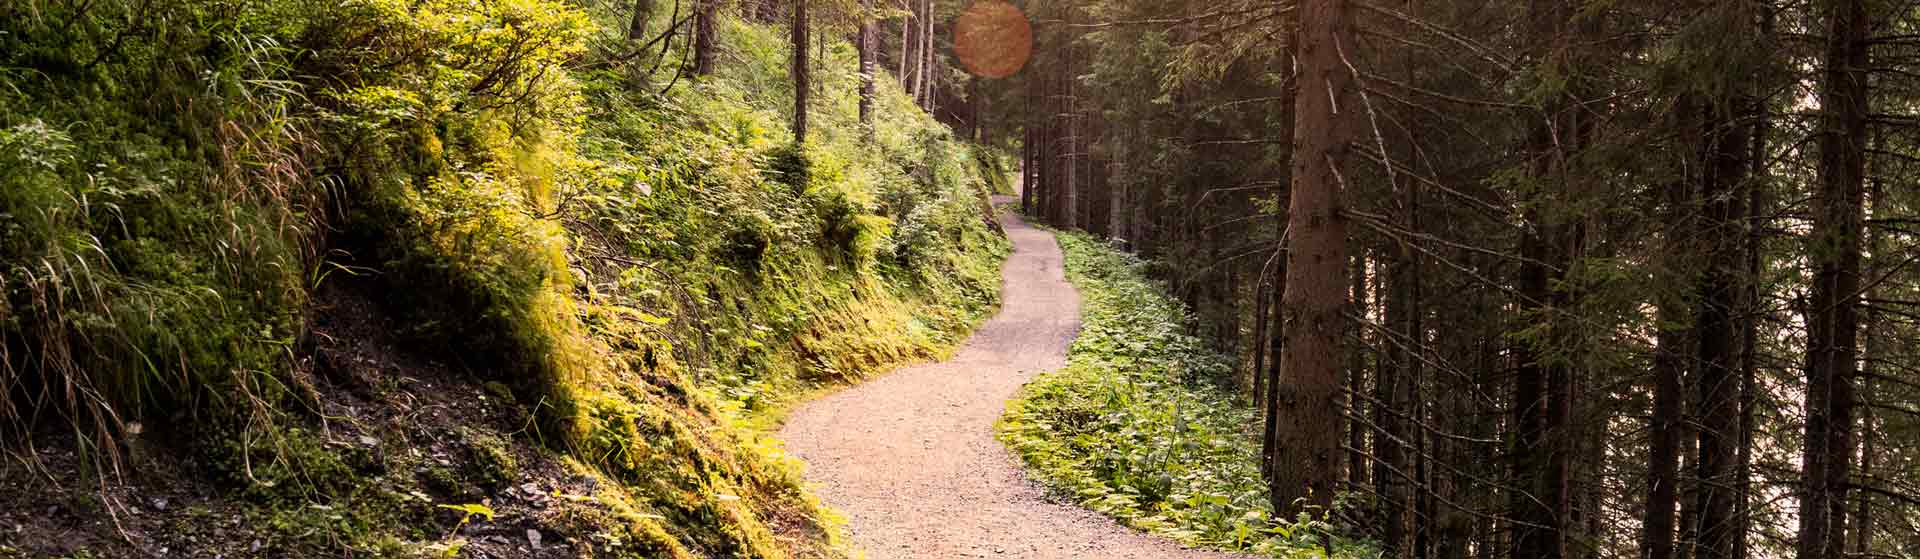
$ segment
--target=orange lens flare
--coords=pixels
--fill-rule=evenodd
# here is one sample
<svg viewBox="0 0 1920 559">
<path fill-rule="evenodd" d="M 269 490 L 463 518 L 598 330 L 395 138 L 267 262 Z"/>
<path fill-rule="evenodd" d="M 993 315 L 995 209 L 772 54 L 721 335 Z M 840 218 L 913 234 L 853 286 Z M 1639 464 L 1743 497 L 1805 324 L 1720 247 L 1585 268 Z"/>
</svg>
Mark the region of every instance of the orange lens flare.
<svg viewBox="0 0 1920 559">
<path fill-rule="evenodd" d="M 1032 56 L 1033 34 L 1030 22 L 1020 8 L 1001 0 L 986 0 L 975 3 L 957 18 L 954 27 L 954 47 L 957 57 L 968 72 L 979 77 L 994 79 L 1007 77 L 1019 72 Z"/>
</svg>

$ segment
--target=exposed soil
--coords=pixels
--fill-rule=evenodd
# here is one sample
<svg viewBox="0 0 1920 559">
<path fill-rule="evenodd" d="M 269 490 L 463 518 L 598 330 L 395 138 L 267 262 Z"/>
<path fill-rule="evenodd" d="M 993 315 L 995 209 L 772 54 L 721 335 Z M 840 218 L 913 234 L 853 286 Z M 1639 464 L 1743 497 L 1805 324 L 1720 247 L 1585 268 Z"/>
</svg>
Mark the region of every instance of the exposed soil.
<svg viewBox="0 0 1920 559">
<path fill-rule="evenodd" d="M 1236 557 L 1232 555 L 1183 548 L 1174 542 L 1134 531 L 1092 511 L 1050 500 L 1044 490 L 1025 478 L 1015 458 L 994 436 L 994 424 L 1018 389 L 1036 374 L 1065 366 L 1067 349 L 1079 329 L 1079 295 L 1064 278 L 1063 256 L 1052 235 L 1005 213 L 1000 218 L 1016 249 L 1004 268 L 1003 310 L 979 329 L 954 358 L 946 362 L 906 368 L 795 409 L 780 435 L 790 452 L 808 462 L 807 477 L 823 500 L 848 515 L 854 540 L 873 558 L 961 558 L 965 557 L 1110 558 Z"/>
</svg>

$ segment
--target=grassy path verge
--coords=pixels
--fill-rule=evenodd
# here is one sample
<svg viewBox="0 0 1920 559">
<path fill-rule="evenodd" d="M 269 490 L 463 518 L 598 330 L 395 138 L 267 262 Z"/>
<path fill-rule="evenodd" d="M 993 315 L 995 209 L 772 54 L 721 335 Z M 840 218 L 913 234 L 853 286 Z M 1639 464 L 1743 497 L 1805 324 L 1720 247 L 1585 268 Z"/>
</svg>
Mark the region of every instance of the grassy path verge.
<svg viewBox="0 0 1920 559">
<path fill-rule="evenodd" d="M 1082 327 L 1064 368 L 1042 375 L 1024 388 L 999 423 L 999 438 L 1026 462 L 1030 474 L 1061 495 L 1136 528 L 1194 545 L 1280 557 L 1325 557 L 1329 524 L 1323 519 L 1302 518 L 1275 522 L 1258 466 L 1257 416 L 1254 408 L 1223 384 L 1232 371 L 1231 359 L 1184 332 L 1185 309 L 1145 276 L 1142 263 L 1084 234 L 1059 233 L 1068 279 L 1083 294 Z M 1352 542 L 1333 541 L 1335 556 L 1369 557 L 1368 548 Z"/>
</svg>

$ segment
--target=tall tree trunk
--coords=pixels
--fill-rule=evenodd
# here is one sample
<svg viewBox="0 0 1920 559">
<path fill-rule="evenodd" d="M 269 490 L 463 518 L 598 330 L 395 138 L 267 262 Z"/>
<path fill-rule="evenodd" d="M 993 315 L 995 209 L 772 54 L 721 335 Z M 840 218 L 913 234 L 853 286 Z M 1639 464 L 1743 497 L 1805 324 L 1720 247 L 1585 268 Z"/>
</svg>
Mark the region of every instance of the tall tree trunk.
<svg viewBox="0 0 1920 559">
<path fill-rule="evenodd" d="M 1271 486 L 1277 477 L 1280 456 L 1278 450 L 1282 430 L 1287 427 L 1281 424 L 1281 380 L 1283 369 L 1282 357 L 1286 344 L 1285 332 L 1275 332 L 1268 337 L 1270 360 L 1265 371 L 1267 389 L 1262 404 L 1264 418 L 1261 461 L 1262 476 Z M 1283 256 L 1277 263 L 1273 289 L 1269 293 L 1269 305 L 1275 314 L 1273 329 L 1283 330 L 1285 317 L 1280 308 L 1287 284 L 1287 259 Z M 1276 236 L 1281 232 L 1276 228 Z"/>
<path fill-rule="evenodd" d="M 698 0 L 699 4 L 695 22 L 694 69 L 695 74 L 703 76 L 711 75 L 715 71 L 716 44 L 717 36 L 716 27 L 720 0 Z"/>
<path fill-rule="evenodd" d="M 1679 303 L 1675 301 L 1662 301 L 1658 314 L 1661 326 L 1656 338 L 1656 351 L 1653 364 L 1654 386 L 1649 466 L 1649 492 L 1642 525 L 1642 559 L 1675 559 L 1675 514 L 1680 480 L 1678 474 L 1681 435 L 1684 429 L 1682 372 L 1685 335 L 1675 325 L 1684 319 L 1678 311 Z"/>
<path fill-rule="evenodd" d="M 1860 284 L 1862 209 L 1869 102 L 1867 77 L 1869 25 L 1865 0 L 1829 0 L 1828 46 L 1820 95 L 1819 148 L 1819 184 L 1812 201 L 1812 219 L 1808 256 L 1814 271 L 1807 321 L 1806 376 L 1806 427 L 1802 460 L 1803 485 L 1799 510 L 1798 559 L 1837 559 L 1843 557 L 1852 432 L 1853 382 L 1856 371 L 1859 317 L 1856 299 Z"/>
<path fill-rule="evenodd" d="M 1120 241 L 1120 246 L 1125 247 L 1130 237 L 1126 227 L 1126 218 L 1128 214 L 1126 203 L 1128 186 L 1126 176 L 1125 162 L 1127 155 L 1127 138 L 1111 138 L 1110 142 L 1114 151 L 1106 170 L 1107 178 L 1106 184 L 1109 201 L 1109 207 L 1107 217 L 1107 229 L 1110 237 Z M 1262 286 L 1256 285 L 1256 298 Z M 1109 123 L 1110 127 L 1115 123 Z"/>
<path fill-rule="evenodd" d="M 1028 117 L 1022 136 L 1022 148 L 1020 194 L 1021 212 L 1032 216 L 1035 212 L 1034 203 L 1034 193 L 1037 187 L 1036 163 L 1037 133 L 1038 128 L 1032 117 Z M 1027 105 L 1031 111 L 1033 86 L 1030 80 L 1026 88 Z"/>
<path fill-rule="evenodd" d="M 1870 403 L 1876 400 L 1876 378 L 1881 373 L 1880 360 L 1886 344 L 1886 326 L 1880 313 L 1869 306 L 1862 308 L 1864 358 L 1858 400 Z M 1879 454 L 1878 441 L 1879 434 L 1874 407 L 1862 405 L 1859 433 L 1859 478 L 1866 480 L 1872 480 Z M 1874 499 L 1871 493 L 1863 492 L 1856 497 L 1857 503 L 1849 528 L 1853 536 L 1853 553 L 1863 557 L 1872 553 L 1874 522 Z M 1867 247 L 1873 259 L 1866 264 L 1866 271 L 1875 276 L 1896 271 L 1886 269 L 1881 259 L 1890 256 L 1884 243 L 1884 237 L 1878 229 L 1867 232 Z M 1878 174 L 1870 168 L 1867 173 L 1872 176 L 1868 194 L 1874 219 L 1888 218 L 1882 182 Z M 1869 289 L 1867 295 L 1869 299 L 1879 299 L 1883 294 L 1877 286 Z M 1869 147 L 1877 148 L 1881 144 L 1876 133 L 1875 140 Z"/>
<path fill-rule="evenodd" d="M 909 23 L 913 26 L 913 39 L 914 43 L 912 65 L 913 78 L 910 83 L 909 95 L 914 101 L 916 105 L 925 108 L 925 101 L 922 93 L 928 76 L 926 65 L 926 42 L 925 23 L 927 16 L 923 10 L 924 2 L 919 0 L 909 0 L 912 4 L 912 18 Z"/>
<path fill-rule="evenodd" d="M 1739 287 L 1738 304 L 1740 308 L 1737 405 L 1737 436 L 1732 483 L 1735 493 L 1733 525 L 1730 529 L 1734 534 L 1731 557 L 1741 559 L 1749 557 L 1748 533 L 1752 524 L 1751 509 L 1755 493 L 1752 488 L 1752 466 L 1756 411 L 1759 325 L 1763 314 L 1762 275 L 1764 259 L 1762 216 L 1766 214 L 1764 210 L 1765 188 L 1769 174 L 1768 135 L 1770 131 L 1770 104 L 1766 90 L 1757 86 L 1744 99 L 1746 113 L 1752 121 L 1747 135 L 1746 178 L 1735 191 L 1739 200 L 1743 232 L 1742 253 L 1745 269 Z M 1772 3 L 1751 6 L 1759 13 L 1757 33 L 1750 47 L 1763 52 L 1772 52 L 1775 14 Z"/>
<path fill-rule="evenodd" d="M 922 18 L 921 38 L 922 42 L 920 51 L 922 59 L 921 65 L 920 96 L 923 106 L 931 115 L 936 111 L 937 101 L 934 97 L 935 86 L 938 81 L 935 64 L 935 50 L 936 46 L 934 5 L 932 0 L 924 0 L 921 12 Z"/>
<path fill-rule="evenodd" d="M 654 11 L 655 0 L 635 0 L 626 38 L 630 41 L 642 40 L 646 35 L 646 26 Z"/>
<path fill-rule="evenodd" d="M 1682 443 L 1688 431 L 1685 408 L 1685 381 L 1691 348 L 1693 317 L 1688 307 L 1689 294 L 1678 289 L 1662 290 L 1655 296 L 1656 316 L 1655 353 L 1652 360 L 1653 396 L 1648 459 L 1648 496 L 1642 520 L 1641 559 L 1674 559 L 1678 557 L 1676 545 L 1676 511 L 1682 482 L 1679 473 Z M 1664 208 L 1666 227 L 1660 255 L 1661 272 L 1676 280 L 1690 275 L 1698 258 L 1693 247 L 1699 242 L 1700 232 L 1697 228 L 1688 176 L 1681 176 L 1657 189 L 1659 206 Z M 1674 120 L 1677 129 L 1688 130 L 1695 128 L 1694 96 L 1682 95 L 1676 104 Z M 1676 168 L 1695 169 L 1686 160 L 1675 161 Z"/>
<path fill-rule="evenodd" d="M 1054 155 L 1053 160 L 1055 181 L 1050 186 L 1054 194 L 1053 222 L 1056 226 L 1069 229 L 1075 226 L 1072 216 L 1074 208 L 1074 185 L 1072 173 L 1073 141 L 1068 101 L 1068 77 L 1070 61 L 1065 61 L 1058 66 L 1053 77 L 1054 87 L 1050 96 L 1053 101 L 1051 105 L 1054 115 Z"/>
<path fill-rule="evenodd" d="M 917 41 L 913 40 L 914 19 L 911 15 L 901 20 L 901 37 L 896 76 L 904 90 L 911 96 L 914 84 L 911 71 L 910 60 L 917 60 L 911 56 Z M 917 3 L 908 4 L 915 0 L 902 0 L 902 5 L 909 7 L 910 12 L 917 13 Z"/>
<path fill-rule="evenodd" d="M 1700 301 L 1696 312 L 1699 430 L 1699 459 L 1696 465 L 1696 477 L 1699 481 L 1699 524 L 1697 557 L 1704 559 L 1732 559 L 1736 553 L 1736 540 L 1744 536 L 1735 518 L 1737 500 L 1744 498 L 1736 490 L 1739 439 L 1739 379 L 1736 349 L 1738 342 L 1734 321 L 1742 265 L 1740 247 L 1733 242 L 1741 228 L 1738 190 L 1747 177 L 1748 125 L 1742 122 L 1747 104 L 1725 93 L 1708 105 L 1711 109 L 1704 120 L 1710 127 L 1701 134 L 1709 142 L 1701 161 L 1705 174 L 1696 197 L 1702 209 L 1703 241 L 1707 244 L 1703 271 L 1694 290 Z M 1729 19 L 1742 24 L 1747 20 L 1744 10 L 1732 10 Z"/>
<path fill-rule="evenodd" d="M 1127 227 L 1127 244 L 1136 254 L 1147 255 L 1156 231 L 1154 227 L 1154 205 L 1161 201 L 1155 197 L 1161 190 L 1154 190 L 1154 185 L 1142 180 L 1137 188 L 1128 188 L 1127 193 L 1127 204 L 1133 207 L 1133 218 Z M 1144 125 L 1136 125 L 1127 140 L 1136 140 L 1145 134 L 1139 129 L 1144 129 Z M 1279 361 L 1281 354 L 1268 352 L 1266 361 Z M 1279 338 L 1279 326 L 1276 322 L 1273 326 L 1273 338 Z M 1275 269 L 1275 289 L 1279 284 L 1279 269 Z M 1275 292 L 1275 303 L 1279 298 L 1279 292 Z"/>
<path fill-rule="evenodd" d="M 795 94 L 795 109 L 793 119 L 793 131 L 796 144 L 805 144 L 808 133 L 808 101 L 811 90 L 808 59 L 809 35 L 809 18 L 807 12 L 808 0 L 792 0 L 794 4 L 791 28 L 792 57 L 790 69 L 793 81 Z"/>
<path fill-rule="evenodd" d="M 1424 434 L 1421 430 L 1423 401 L 1417 396 L 1423 372 L 1424 338 L 1421 327 L 1420 266 L 1412 246 L 1404 242 L 1391 244 L 1383 250 L 1388 293 L 1382 298 L 1389 334 L 1385 336 L 1387 361 L 1382 367 L 1376 392 L 1386 409 L 1375 412 L 1381 432 L 1379 461 L 1375 482 L 1379 485 L 1385 549 L 1400 557 L 1423 556 L 1416 518 L 1422 517 L 1421 508 L 1428 486 L 1424 470 Z M 1394 220 L 1410 231 L 1418 231 L 1418 189 L 1409 181 L 1393 181 L 1392 211 Z"/>
<path fill-rule="evenodd" d="M 1285 315 L 1282 306 L 1282 298 L 1287 290 L 1289 241 L 1286 237 L 1286 220 L 1276 220 L 1271 231 L 1279 252 L 1272 277 L 1273 285 L 1268 294 L 1272 325 L 1267 341 L 1269 358 L 1267 368 L 1264 372 L 1266 388 L 1261 404 L 1263 413 L 1261 458 L 1260 462 L 1262 477 L 1271 487 L 1276 483 L 1278 452 L 1281 431 L 1284 427 L 1280 421 L 1280 384 L 1283 368 L 1282 358 L 1287 339 L 1284 330 Z M 1280 106 L 1282 113 L 1278 119 L 1283 127 L 1290 131 L 1294 128 L 1296 120 L 1295 100 L 1298 95 L 1297 82 L 1290 80 L 1280 91 Z M 1136 227 L 1151 228 L 1156 239 L 1165 229 L 1158 205 L 1141 204 L 1149 212 L 1138 221 Z M 1298 40 L 1288 40 L 1287 47 L 1289 59 L 1297 55 Z M 1280 194 L 1284 198 L 1290 197 L 1290 190 Z M 1297 39 L 1299 35 L 1296 29 L 1292 38 Z"/>
<path fill-rule="evenodd" d="M 1559 559 L 1567 556 L 1573 518 L 1572 467 L 1579 443 L 1572 421 L 1574 401 L 1574 382 L 1572 365 L 1556 357 L 1546 368 L 1546 454 L 1540 494 L 1551 508 L 1551 538 L 1537 538 L 1534 543 L 1540 544 L 1542 553 L 1535 556 L 1545 559 Z M 1577 230 L 1563 232 L 1558 239 L 1564 256 L 1554 259 L 1568 271 L 1573 267 L 1579 251 L 1578 244 L 1583 235 Z M 1553 289 L 1552 308 L 1571 310 L 1579 304 L 1573 295 L 1564 289 Z M 1564 347 L 1572 346 L 1575 327 L 1571 324 L 1557 324 L 1554 344 Z M 1550 320 L 1568 322 L 1569 318 L 1556 317 Z"/>
<path fill-rule="evenodd" d="M 1269 319 L 1271 308 L 1268 290 L 1274 281 L 1269 275 L 1272 271 L 1270 266 L 1264 266 L 1253 293 L 1254 303 L 1254 317 L 1253 334 L 1256 341 L 1250 349 L 1252 353 L 1249 380 L 1250 392 L 1254 402 L 1263 402 L 1265 385 L 1263 373 L 1267 362 L 1268 337 L 1273 333 Z"/>
<path fill-rule="evenodd" d="M 1756 413 L 1759 326 L 1763 303 L 1761 275 L 1766 257 L 1763 243 L 1765 227 L 1762 216 L 1766 215 L 1764 179 L 1768 174 L 1767 136 L 1770 132 L 1769 103 L 1764 96 L 1756 96 L 1750 111 L 1756 117 L 1748 161 L 1752 167 L 1750 180 L 1745 191 L 1746 215 L 1745 247 L 1747 272 L 1745 276 L 1743 307 L 1740 402 L 1740 444 L 1737 458 L 1736 487 L 1741 497 L 1737 504 L 1736 518 L 1737 530 L 1744 535 L 1751 527 L 1752 464 Z M 1760 32 L 1762 49 L 1771 45 L 1773 10 L 1764 8 Z M 1750 555 L 1746 537 L 1736 539 L 1735 557 L 1743 559 Z"/>
<path fill-rule="evenodd" d="M 1057 85 L 1052 74 L 1052 68 L 1048 68 L 1046 73 L 1035 74 L 1034 79 L 1043 84 L 1041 100 L 1037 106 L 1041 112 L 1043 125 L 1043 148 L 1041 153 L 1042 175 L 1042 182 L 1045 186 L 1045 196 L 1040 199 L 1042 219 L 1050 224 L 1058 224 L 1059 190 L 1058 185 L 1060 181 L 1059 166 L 1059 117 Z"/>
<path fill-rule="evenodd" d="M 1545 216 L 1535 210 L 1527 219 L 1536 225 L 1523 235 L 1520 293 L 1544 328 L 1540 338 L 1523 342 L 1518 352 L 1521 363 L 1515 381 L 1516 475 L 1525 482 L 1524 491 L 1513 496 L 1514 525 L 1513 552 L 1515 557 L 1558 559 L 1566 556 L 1572 509 L 1571 465 L 1580 449 L 1572 424 L 1574 382 L 1571 358 L 1561 352 L 1579 346 L 1580 327 L 1570 315 L 1581 302 L 1573 290 L 1555 287 L 1573 276 L 1582 254 L 1585 232 L 1574 217 Z M 1580 109 L 1564 106 L 1549 110 L 1555 124 L 1550 129 L 1535 131 L 1539 178 L 1546 183 L 1550 196 L 1573 198 L 1573 181 L 1580 180 L 1569 168 L 1588 130 Z"/>
<path fill-rule="evenodd" d="M 1544 325 L 1539 336 L 1520 344 L 1514 407 L 1517 432 L 1515 471 L 1525 491 L 1511 496 L 1514 519 L 1513 556 L 1534 559 L 1560 559 L 1567 556 L 1573 509 L 1571 466 L 1582 448 L 1576 444 L 1579 432 L 1572 425 L 1574 401 L 1573 353 L 1581 347 L 1582 326 L 1570 315 L 1579 311 L 1580 295 L 1573 289 L 1560 287 L 1577 274 L 1586 238 L 1583 216 L 1567 214 L 1565 208 L 1575 207 L 1585 196 L 1581 183 L 1588 180 L 1574 167 L 1594 128 L 1583 83 L 1571 80 L 1545 105 L 1544 123 L 1534 130 L 1531 145 L 1535 178 L 1541 185 L 1538 204 L 1547 208 L 1527 211 L 1526 220 L 1533 225 L 1523 235 L 1519 290 L 1535 321 Z M 1581 37 L 1599 36 L 1591 17 L 1577 20 L 1573 4 L 1545 2 L 1530 5 L 1533 29 L 1546 41 L 1542 61 L 1562 72 L 1576 72 L 1585 63 Z"/>
<path fill-rule="evenodd" d="M 1046 82 L 1036 73 L 1026 81 L 1025 93 L 1027 100 L 1025 106 L 1029 131 L 1029 148 L 1030 166 L 1028 170 L 1030 178 L 1028 184 L 1030 202 L 1028 206 L 1028 214 L 1043 221 L 1047 218 L 1046 179 L 1048 148 L 1048 122 L 1046 118 Z"/>
<path fill-rule="evenodd" d="M 1369 429 L 1364 419 L 1367 360 L 1367 352 L 1362 350 L 1367 344 L 1363 341 L 1368 335 L 1365 328 L 1357 323 L 1353 330 L 1355 341 L 1360 347 L 1350 351 L 1350 363 L 1347 375 L 1346 402 L 1347 432 L 1348 436 L 1347 483 L 1349 490 L 1359 491 L 1370 486 L 1369 463 L 1366 457 L 1366 435 Z M 1363 251 L 1353 256 L 1350 275 L 1352 304 L 1355 314 L 1364 316 L 1368 311 L 1367 255 Z"/>
<path fill-rule="evenodd" d="M 1379 298 L 1388 332 L 1383 336 L 1385 360 L 1376 375 L 1374 418 L 1378 432 L 1374 448 L 1376 496 L 1379 506 L 1377 522 L 1383 535 L 1381 543 L 1389 557 L 1407 557 L 1409 550 L 1410 495 L 1408 476 L 1413 475 L 1408 457 L 1410 438 L 1403 415 L 1409 414 L 1409 389 L 1413 371 L 1410 333 L 1414 301 L 1411 288 L 1413 271 L 1405 253 L 1397 245 L 1383 248 L 1383 289 Z"/>
<path fill-rule="evenodd" d="M 874 133 L 874 96 L 876 92 L 876 84 L 877 34 L 873 17 L 873 0 L 863 0 L 858 37 L 860 75 L 859 118 L 862 129 L 863 136 L 870 141 Z"/>
<path fill-rule="evenodd" d="M 967 136 L 974 144 L 990 145 L 982 117 L 986 100 L 983 90 L 983 79 L 976 77 L 968 77 L 968 89 Z"/>
<path fill-rule="evenodd" d="M 1512 402 L 1515 439 L 1514 460 L 1515 488 L 1511 490 L 1509 509 L 1513 519 L 1512 554 L 1516 559 L 1552 556 L 1555 520 L 1546 495 L 1541 495 L 1540 479 L 1545 468 L 1547 429 L 1545 406 L 1546 374 L 1543 353 L 1531 347 L 1535 342 L 1522 340 L 1515 349 L 1518 361 Z M 1521 241 L 1521 254 L 1524 260 L 1518 283 L 1521 299 L 1545 303 L 1551 295 L 1547 259 L 1551 257 L 1539 232 L 1527 231 Z"/>
<path fill-rule="evenodd" d="M 1076 71 L 1073 42 L 1070 38 L 1065 48 L 1066 60 L 1061 67 L 1060 80 L 1063 86 L 1062 113 L 1065 120 L 1065 151 L 1064 155 L 1065 175 L 1063 183 L 1063 219 L 1060 225 L 1065 228 L 1083 227 L 1084 223 L 1080 216 L 1080 191 L 1083 187 L 1077 164 L 1080 157 L 1079 130 L 1079 119 L 1076 113 L 1077 103 L 1077 88 L 1073 76 Z"/>
<path fill-rule="evenodd" d="M 1312 507 L 1330 507 L 1337 485 L 1341 438 L 1339 418 L 1341 387 L 1343 316 L 1347 286 L 1347 217 L 1341 208 L 1354 125 L 1352 121 L 1356 84 L 1345 54 L 1356 48 L 1353 6 L 1349 0 L 1302 0 L 1297 7 L 1300 91 L 1312 93 L 1297 95 L 1290 203 L 1291 245 L 1288 252 L 1287 286 L 1282 301 L 1284 346 L 1280 357 L 1289 381 L 1277 388 L 1283 418 L 1290 427 L 1282 430 L 1276 449 L 1276 465 L 1270 499 L 1278 517 L 1289 518 Z"/>
<path fill-rule="evenodd" d="M 1873 527 L 1873 499 L 1870 493 L 1863 492 L 1855 498 L 1855 508 L 1849 527 L 1853 541 L 1851 553 L 1857 556 L 1869 556 L 1872 551 Z M 1876 429 L 1873 409 L 1869 406 L 1862 409 L 1859 433 L 1860 443 L 1859 462 L 1859 473 L 1862 479 L 1872 479 L 1877 460 Z M 1870 357 L 1880 348 L 1873 330 L 1874 322 L 1869 312 L 1864 349 Z M 1865 376 L 1859 389 L 1863 401 L 1873 401 L 1875 384 L 1870 376 Z M 1864 372 L 1871 375 L 1874 367 L 1870 363 Z"/>
</svg>

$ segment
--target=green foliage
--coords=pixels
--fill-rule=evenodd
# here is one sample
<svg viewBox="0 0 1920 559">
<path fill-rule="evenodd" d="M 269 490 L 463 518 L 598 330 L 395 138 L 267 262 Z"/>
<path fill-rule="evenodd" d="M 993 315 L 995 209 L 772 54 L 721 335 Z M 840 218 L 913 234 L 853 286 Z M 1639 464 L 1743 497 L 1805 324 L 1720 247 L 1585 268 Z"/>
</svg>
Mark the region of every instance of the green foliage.
<svg viewBox="0 0 1920 559">
<path fill-rule="evenodd" d="M 682 84 L 662 99 L 632 94 L 629 77 L 610 72 L 593 74 L 582 85 L 591 111 L 580 152 L 596 162 L 598 177 L 576 193 L 582 213 L 570 223 L 582 252 L 614 259 L 588 277 L 594 293 L 589 326 L 616 337 L 639 334 L 676 341 L 661 349 L 699 381 L 719 384 L 722 399 L 736 400 L 753 409 L 775 408 L 797 385 L 851 379 L 900 361 L 934 357 L 994 305 L 1005 241 L 986 227 L 982 202 L 986 190 L 974 149 L 956 144 L 949 133 L 894 89 L 880 95 L 880 118 L 897 125 L 869 145 L 857 132 L 857 98 L 841 93 L 824 94 L 815 111 L 821 134 L 804 146 L 793 145 L 786 133 L 789 87 L 784 77 L 784 36 L 773 29 L 722 21 L 723 45 L 742 58 L 719 68 L 718 76 Z M 826 91 L 854 91 L 853 52 L 837 44 L 818 76 Z M 664 325 L 635 322 L 636 313 L 673 319 Z M 636 368 L 658 368 L 668 359 L 657 353 L 653 364 L 637 363 Z M 610 26 L 625 12 L 597 14 Z M 637 267 L 621 263 L 632 259 L 662 265 Z"/>
<path fill-rule="evenodd" d="M 108 455 L 127 424 L 176 427 L 159 440 L 190 440 L 209 473 L 247 504 L 262 533 L 284 536 L 297 551 L 375 553 L 439 537 L 423 523 L 437 511 L 408 492 L 415 484 L 469 503 L 513 481 L 521 466 L 500 432 L 462 425 L 450 447 L 458 464 L 420 464 L 418 480 L 369 474 L 386 466 L 366 453 L 320 443 L 302 370 L 309 292 L 341 279 L 372 287 L 407 343 L 451 353 L 487 387 L 537 416 L 526 435 L 576 457 L 583 474 L 609 481 L 595 498 L 615 512 L 587 519 L 611 556 L 841 556 L 830 517 L 804 493 L 792 462 L 745 425 L 814 386 L 845 382 L 902 362 L 937 357 L 996 305 L 1000 261 L 1008 246 L 986 223 L 987 163 L 898 91 L 886 88 L 878 110 L 889 126 L 870 144 L 857 133 L 853 50 L 838 42 L 826 51 L 815 141 L 797 147 L 787 136 L 784 34 L 726 19 L 720 30 L 729 55 L 720 74 L 655 93 L 668 79 L 613 60 L 625 5 L 549 0 L 252 0 L 64 3 L 33 0 L 0 7 L 0 377 L 10 395 L 78 394 L 40 410 L 0 398 L 0 424 L 10 440 L 41 412 L 99 432 L 86 440 Z M 774 517 L 797 524 L 806 541 L 776 539 Z"/>
<path fill-rule="evenodd" d="M 999 424 L 1000 435 L 1045 483 L 1083 505 L 1119 519 L 1132 526 L 1195 545 L 1253 552 L 1274 557 L 1322 557 L 1329 541 L 1336 556 L 1368 556 L 1366 545 L 1345 539 L 1325 517 L 1274 519 L 1258 466 L 1259 441 L 1248 431 L 1260 423 L 1254 410 L 1219 382 L 1233 371 L 1228 359 L 1208 348 L 1204 341 L 1182 332 L 1186 310 L 1145 277 L 1143 263 L 1080 233 L 1059 233 L 1070 279 L 1083 295 L 1083 329 L 1071 349 L 1068 367 L 1046 374 L 1027 386 Z"/>
<path fill-rule="evenodd" d="M 0 383 L 10 394 L 0 405 L 0 432 L 23 437 L 30 417 L 68 421 L 94 456 L 116 455 L 115 441 L 135 424 L 160 425 L 256 413 L 286 397 L 285 379 L 276 375 L 299 334 L 312 196 L 301 156 L 312 140 L 288 109 L 301 98 L 288 84 L 287 48 L 269 34 L 280 30 L 266 22 L 236 15 L 258 3 L 28 3 L 0 8 L 0 301 Z M 37 410 L 15 407 L 20 401 L 44 402 Z"/>
</svg>

